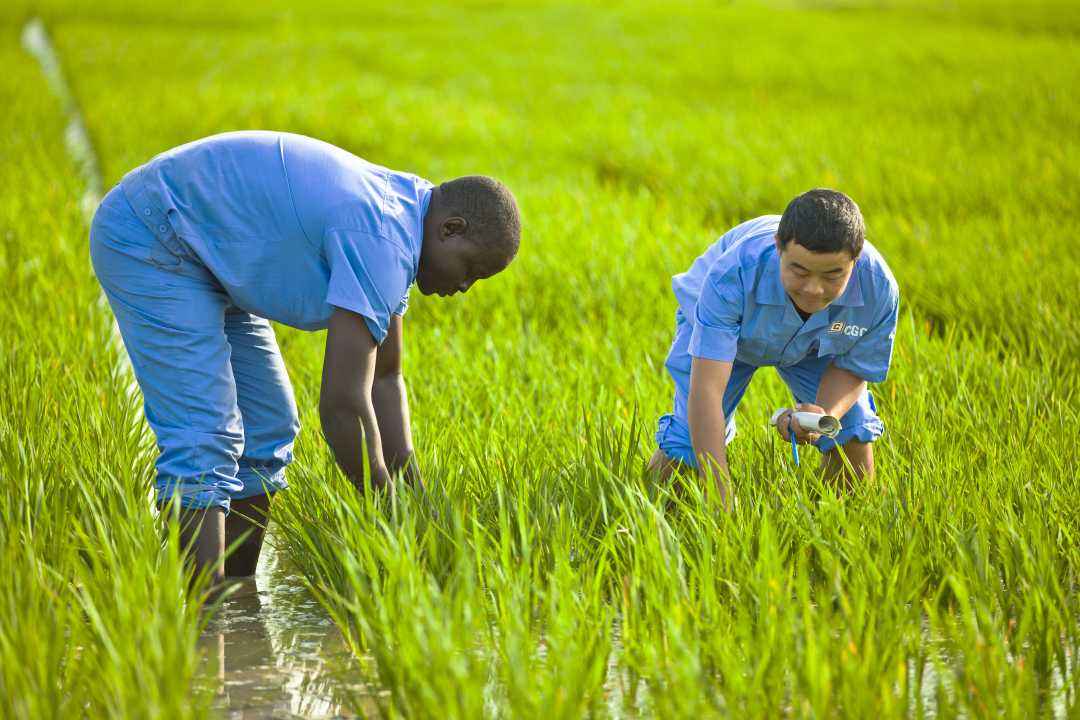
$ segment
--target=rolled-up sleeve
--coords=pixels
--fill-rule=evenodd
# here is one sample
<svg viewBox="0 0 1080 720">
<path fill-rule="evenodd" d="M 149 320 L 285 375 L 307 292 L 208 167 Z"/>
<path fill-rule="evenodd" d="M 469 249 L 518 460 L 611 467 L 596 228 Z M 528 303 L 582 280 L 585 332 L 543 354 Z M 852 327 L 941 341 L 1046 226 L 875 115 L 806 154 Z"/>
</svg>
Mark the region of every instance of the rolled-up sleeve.
<svg viewBox="0 0 1080 720">
<path fill-rule="evenodd" d="M 692 357 L 721 361 L 733 361 L 736 355 L 745 302 L 740 267 L 734 266 L 719 274 L 710 273 L 706 278 L 694 310 L 693 325 L 688 351 Z"/>
<path fill-rule="evenodd" d="M 344 229 L 327 230 L 323 243 L 330 272 L 326 301 L 329 305 L 352 311 L 362 316 L 377 343 L 381 343 L 387 335 L 391 314 L 400 309 L 401 301 L 409 286 L 409 267 L 407 255 L 394 241 L 366 232 Z"/>
<path fill-rule="evenodd" d="M 875 315 L 874 324 L 848 351 L 834 358 L 833 364 L 852 373 L 868 382 L 875 383 L 883 382 L 887 376 L 892 354 L 898 317 L 899 299 L 897 293 L 891 293 Z"/>
</svg>

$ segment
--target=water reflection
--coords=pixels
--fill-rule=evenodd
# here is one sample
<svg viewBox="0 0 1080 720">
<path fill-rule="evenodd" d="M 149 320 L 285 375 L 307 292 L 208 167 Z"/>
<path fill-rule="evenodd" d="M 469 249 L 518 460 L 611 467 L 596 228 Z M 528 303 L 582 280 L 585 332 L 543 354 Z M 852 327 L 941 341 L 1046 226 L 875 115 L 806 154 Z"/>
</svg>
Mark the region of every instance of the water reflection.
<svg viewBox="0 0 1080 720">
<path fill-rule="evenodd" d="M 224 718 L 346 718 L 378 715 L 368 687 L 362 681 L 361 669 L 327 614 L 273 549 L 273 524 L 254 579 L 245 580 L 211 620 L 201 640 L 210 665 L 210 678 L 217 681 L 217 708 Z"/>
</svg>

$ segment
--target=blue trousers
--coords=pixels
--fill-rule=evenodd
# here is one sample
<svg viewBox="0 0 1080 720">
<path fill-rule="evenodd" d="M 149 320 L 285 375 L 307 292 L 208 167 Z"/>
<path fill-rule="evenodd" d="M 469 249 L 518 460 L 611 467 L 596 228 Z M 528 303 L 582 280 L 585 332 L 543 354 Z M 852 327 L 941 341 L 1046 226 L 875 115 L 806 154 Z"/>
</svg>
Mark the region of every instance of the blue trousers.
<svg viewBox="0 0 1080 720">
<path fill-rule="evenodd" d="M 300 426 L 292 390 L 270 322 L 236 307 L 217 281 L 161 217 L 144 224 L 117 185 L 108 193 L 91 221 L 90 252 L 94 270 L 112 308 L 144 400 L 144 414 L 155 435 L 158 449 L 155 486 L 159 503 L 166 503 L 177 493 L 184 508 L 230 507 L 230 501 L 287 488 L 284 471 L 293 458 L 292 448 Z"/>
</svg>

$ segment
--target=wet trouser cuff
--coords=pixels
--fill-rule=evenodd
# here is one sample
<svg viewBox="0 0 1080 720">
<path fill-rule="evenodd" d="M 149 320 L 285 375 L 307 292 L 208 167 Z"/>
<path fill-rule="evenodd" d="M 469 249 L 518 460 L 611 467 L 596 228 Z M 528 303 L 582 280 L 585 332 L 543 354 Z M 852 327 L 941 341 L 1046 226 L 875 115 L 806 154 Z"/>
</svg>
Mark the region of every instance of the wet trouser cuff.
<svg viewBox="0 0 1080 720">
<path fill-rule="evenodd" d="M 288 487 L 284 467 L 258 466 L 240 466 L 236 478 L 242 483 L 243 487 L 240 491 L 231 493 L 232 499 L 244 499 L 259 495 L 270 495 Z"/>
<path fill-rule="evenodd" d="M 205 510 L 215 507 L 222 507 L 227 514 L 230 508 L 231 488 L 222 487 L 221 484 L 213 484 L 190 478 L 172 478 L 159 476 L 155 486 L 158 507 L 164 507 L 175 500 L 175 496 L 179 495 L 179 503 L 181 508 L 189 510 Z M 239 482 L 233 481 L 229 484 L 239 488 Z"/>
<path fill-rule="evenodd" d="M 230 509 L 230 501 L 244 499 L 259 495 L 272 494 L 287 487 L 284 467 L 253 466 L 241 465 L 235 477 L 226 480 L 219 478 L 210 482 L 189 478 L 159 477 L 155 485 L 158 505 L 162 507 L 173 501 L 176 495 L 180 496 L 179 502 L 182 509 L 205 510 L 214 507 L 222 507 L 227 513 Z"/>
</svg>

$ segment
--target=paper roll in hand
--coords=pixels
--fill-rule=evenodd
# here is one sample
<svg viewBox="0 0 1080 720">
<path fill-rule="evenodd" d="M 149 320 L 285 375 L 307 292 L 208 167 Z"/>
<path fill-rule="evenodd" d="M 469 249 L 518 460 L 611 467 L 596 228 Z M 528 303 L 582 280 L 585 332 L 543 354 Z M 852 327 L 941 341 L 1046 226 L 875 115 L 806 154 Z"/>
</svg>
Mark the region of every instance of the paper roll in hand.
<svg viewBox="0 0 1080 720">
<path fill-rule="evenodd" d="M 834 438 L 842 429 L 839 419 L 830 415 L 808 412 L 793 412 L 793 419 L 805 430 L 822 434 Z M 788 408 L 782 408 L 773 413 L 769 424 L 775 426 L 783 413 L 787 412 Z"/>
</svg>

